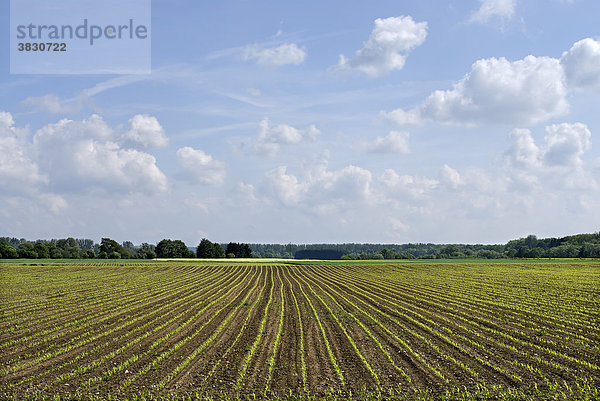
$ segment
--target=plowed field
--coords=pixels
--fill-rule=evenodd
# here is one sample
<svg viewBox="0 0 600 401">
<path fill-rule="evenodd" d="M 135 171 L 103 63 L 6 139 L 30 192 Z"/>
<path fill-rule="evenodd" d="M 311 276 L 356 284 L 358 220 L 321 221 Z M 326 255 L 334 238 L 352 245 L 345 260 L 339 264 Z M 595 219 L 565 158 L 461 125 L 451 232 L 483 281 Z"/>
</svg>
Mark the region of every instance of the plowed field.
<svg viewBox="0 0 600 401">
<path fill-rule="evenodd" d="M 327 398 L 420 399 L 464 397 L 535 399 L 563 393 L 567 400 L 599 396 L 595 388 L 600 382 L 600 264 L 596 261 L 442 262 L 405 262 L 369 264 L 288 264 L 270 265 L 185 262 L 123 262 L 19 263 L 0 263 L 0 398 L 36 399 L 48 396 L 125 399 L 137 396 L 182 399 L 187 397 L 242 398 Z"/>
</svg>

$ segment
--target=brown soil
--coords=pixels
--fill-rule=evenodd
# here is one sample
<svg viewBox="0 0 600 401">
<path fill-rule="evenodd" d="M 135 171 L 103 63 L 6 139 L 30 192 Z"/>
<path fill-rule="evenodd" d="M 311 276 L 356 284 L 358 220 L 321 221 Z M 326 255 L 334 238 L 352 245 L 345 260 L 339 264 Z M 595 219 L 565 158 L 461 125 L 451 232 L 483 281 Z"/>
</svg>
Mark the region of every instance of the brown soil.
<svg viewBox="0 0 600 401">
<path fill-rule="evenodd" d="M 397 282 L 388 274 L 391 268 L 398 274 L 408 266 L 189 266 L 163 264 L 149 268 L 153 278 L 141 291 L 125 282 L 114 288 L 106 282 L 88 281 L 91 297 L 81 304 L 81 289 L 53 304 L 45 297 L 7 304 L 2 316 L 12 316 L 17 327 L 10 332 L 7 320 L 2 323 L 0 367 L 13 369 L 0 376 L 0 397 L 10 394 L 18 397 L 39 389 L 47 394 L 71 394 L 78 389 L 84 394 L 133 394 L 145 390 L 158 395 L 198 392 L 209 395 L 234 394 L 238 393 L 282 396 L 307 392 L 317 396 L 332 392 L 355 393 L 364 389 L 417 388 L 440 392 L 453 385 L 474 386 L 477 382 L 517 387 L 527 384 L 597 376 L 598 347 L 598 332 L 585 333 L 577 324 L 561 325 L 553 318 L 546 318 L 540 313 L 519 312 L 517 308 L 493 303 L 493 299 L 475 299 L 453 295 L 440 286 Z M 135 356 L 139 359 L 89 387 L 83 384 L 90 378 L 100 377 Z M 119 329 L 86 344 L 74 347 L 78 342 L 123 325 Z M 90 364 L 98 365 L 60 382 L 58 378 Z M 343 377 L 342 384 L 325 344 L 330 346 Z M 147 337 L 114 355 L 110 354 L 143 334 Z M 139 376 L 163 353 L 169 353 L 158 365 Z M 274 351 L 282 309 L 283 325 L 278 347 Z M 49 330 L 51 337 L 35 336 L 36 330 Z M 571 344 L 576 337 L 595 348 Z M 47 267 L 38 274 L 57 275 L 56 270 Z M 30 340 L 8 345 L 11 338 L 26 338 Z M 212 305 L 212 301 L 238 285 L 236 289 Z M 269 380 L 269 361 L 274 355 L 274 366 Z M 314 307 L 324 331 L 320 328 L 310 303 Z M 240 373 L 247 360 L 247 370 L 240 381 Z M 151 344 L 170 335 L 152 350 Z M 80 325 L 68 325 L 82 318 L 87 319 Z M 303 359 L 306 367 L 306 384 L 302 372 Z M 258 337 L 256 349 L 249 359 L 250 351 Z M 128 387 L 123 384 L 132 377 L 137 377 Z M 116 279 L 121 276 L 113 270 L 107 270 Z M 261 331 L 261 323 L 266 310 L 266 323 Z M 303 332 L 304 352 L 299 348 Z M 204 344 L 209 345 L 189 359 Z M 208 305 L 207 309 L 196 317 L 197 312 Z M 42 356 L 43 362 L 30 364 Z M 39 320 L 40 325 L 27 326 Z M 157 387 L 165 380 L 164 388 Z"/>
</svg>

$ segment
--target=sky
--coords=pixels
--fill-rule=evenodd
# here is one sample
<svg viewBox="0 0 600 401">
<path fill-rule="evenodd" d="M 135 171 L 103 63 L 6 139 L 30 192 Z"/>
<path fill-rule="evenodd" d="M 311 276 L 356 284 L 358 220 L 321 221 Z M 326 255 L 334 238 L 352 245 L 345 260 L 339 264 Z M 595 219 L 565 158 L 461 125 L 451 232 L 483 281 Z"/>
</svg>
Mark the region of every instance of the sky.
<svg viewBox="0 0 600 401">
<path fill-rule="evenodd" d="M 153 0 L 151 6 L 151 73 L 10 74 L 10 8 L 7 0 L 0 2 L 0 31 L 5 38 L 0 55 L 0 236 L 23 237 L 31 240 L 69 237 L 155 243 L 164 238 L 179 239 L 194 247 L 203 237 L 218 242 L 239 241 L 257 243 L 396 243 L 419 242 L 452 243 L 501 243 L 530 234 L 548 238 L 600 230 L 600 110 L 600 3 L 596 0 L 376 0 L 266 1 Z"/>
</svg>

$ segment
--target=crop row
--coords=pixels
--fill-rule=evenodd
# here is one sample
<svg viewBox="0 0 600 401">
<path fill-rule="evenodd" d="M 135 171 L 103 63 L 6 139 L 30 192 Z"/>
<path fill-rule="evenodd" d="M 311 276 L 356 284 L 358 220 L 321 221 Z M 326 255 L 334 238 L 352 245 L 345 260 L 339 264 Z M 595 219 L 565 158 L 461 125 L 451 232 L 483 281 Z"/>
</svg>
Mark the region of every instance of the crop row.
<svg viewBox="0 0 600 401">
<path fill-rule="evenodd" d="M 599 290 L 588 282 L 599 279 L 598 265 L 562 264 L 560 269 L 544 266 L 420 264 L 372 265 L 189 265 L 158 262 L 138 265 L 108 264 L 45 266 L 1 266 L 11 290 L 0 294 L 2 303 L 0 395 L 22 396 L 34 389 L 45 394 L 79 394 L 128 395 L 146 392 L 157 395 L 184 393 L 286 395 L 291 393 L 318 394 L 337 392 L 346 394 L 367 389 L 381 395 L 400 389 L 440 392 L 460 386 L 477 389 L 492 386 L 555 388 L 558 382 L 574 383 L 586 378 L 600 376 L 599 334 L 596 325 Z M 62 292 L 57 299 L 32 294 Z M 555 306 L 573 301 L 579 306 Z M 556 309 L 556 314 L 549 313 L 550 305 Z"/>
</svg>

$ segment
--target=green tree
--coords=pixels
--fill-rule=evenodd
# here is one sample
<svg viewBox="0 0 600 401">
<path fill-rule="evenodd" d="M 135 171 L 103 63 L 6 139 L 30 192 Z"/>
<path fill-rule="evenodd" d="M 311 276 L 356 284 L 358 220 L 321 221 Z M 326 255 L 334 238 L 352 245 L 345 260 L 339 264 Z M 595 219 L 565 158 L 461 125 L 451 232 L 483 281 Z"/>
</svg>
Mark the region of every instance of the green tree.
<svg viewBox="0 0 600 401">
<path fill-rule="evenodd" d="M 52 241 L 46 244 L 51 259 L 58 259 L 63 257 L 62 252 L 58 247 L 57 248 L 56 242 Z"/>
<path fill-rule="evenodd" d="M 37 259 L 38 255 L 34 248 L 34 244 L 30 242 L 24 242 L 19 245 L 19 246 L 17 250 L 18 254 L 19 257 L 22 258 Z"/>
<path fill-rule="evenodd" d="M 37 253 L 38 254 L 38 258 L 42 259 L 46 259 L 50 258 L 50 254 L 49 250 L 47 246 L 44 242 L 40 241 L 37 241 L 34 245 L 34 249 Z"/>
<path fill-rule="evenodd" d="M 0 257 L 6 259 L 14 259 L 19 257 L 17 250 L 17 249 L 6 240 L 4 238 L 0 238 Z"/>
<path fill-rule="evenodd" d="M 220 244 L 212 242 L 205 238 L 203 238 L 200 242 L 196 250 L 196 254 L 198 258 L 225 258 L 225 252 Z"/>
<path fill-rule="evenodd" d="M 56 246 L 61 254 L 60 258 L 68 258 L 75 259 L 80 257 L 80 253 L 81 249 L 79 245 L 75 239 L 70 237 L 66 239 L 60 239 L 56 241 Z"/>
<path fill-rule="evenodd" d="M 92 249 L 81 250 L 81 257 L 85 259 L 91 259 L 95 258 L 96 255 Z"/>
<path fill-rule="evenodd" d="M 183 241 L 179 240 L 162 239 L 156 246 L 156 254 L 158 258 L 194 258 L 195 256 L 193 252 L 189 250 Z"/>
<path fill-rule="evenodd" d="M 381 254 L 384 259 L 394 259 L 398 258 L 398 255 L 394 252 L 387 248 L 383 248 L 379 253 Z"/>
<path fill-rule="evenodd" d="M 146 259 L 152 259 L 156 258 L 155 247 L 156 246 L 146 243 L 142 243 L 140 247 L 137 251 L 137 255 L 139 258 Z"/>
<path fill-rule="evenodd" d="M 100 252 L 104 252 L 109 256 L 107 257 L 113 258 L 111 255 L 115 252 L 119 254 L 119 258 L 124 259 L 129 259 L 134 257 L 133 251 L 127 249 L 117 242 L 109 238 L 102 238 L 101 243 L 99 249 Z"/>
<path fill-rule="evenodd" d="M 227 246 L 226 253 L 227 255 L 232 254 L 237 258 L 252 258 L 252 251 L 249 245 L 244 243 L 236 243 L 230 242 Z"/>
</svg>

